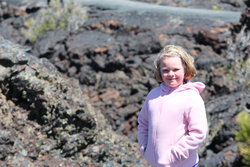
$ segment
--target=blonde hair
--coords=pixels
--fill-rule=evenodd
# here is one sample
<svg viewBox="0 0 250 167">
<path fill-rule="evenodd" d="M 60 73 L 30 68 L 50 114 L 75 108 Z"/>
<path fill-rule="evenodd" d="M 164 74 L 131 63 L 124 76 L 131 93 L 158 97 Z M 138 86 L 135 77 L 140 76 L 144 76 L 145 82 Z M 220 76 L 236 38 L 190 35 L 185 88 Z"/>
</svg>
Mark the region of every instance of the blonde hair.
<svg viewBox="0 0 250 167">
<path fill-rule="evenodd" d="M 155 68 L 155 77 L 158 82 L 163 82 L 162 77 L 161 79 L 160 64 L 161 60 L 166 57 L 171 57 L 175 56 L 180 57 L 184 68 L 184 83 L 185 83 L 192 79 L 196 74 L 197 73 L 196 70 L 194 63 L 194 58 L 185 51 L 182 47 L 175 45 L 166 45 L 160 52 L 154 62 Z"/>
</svg>

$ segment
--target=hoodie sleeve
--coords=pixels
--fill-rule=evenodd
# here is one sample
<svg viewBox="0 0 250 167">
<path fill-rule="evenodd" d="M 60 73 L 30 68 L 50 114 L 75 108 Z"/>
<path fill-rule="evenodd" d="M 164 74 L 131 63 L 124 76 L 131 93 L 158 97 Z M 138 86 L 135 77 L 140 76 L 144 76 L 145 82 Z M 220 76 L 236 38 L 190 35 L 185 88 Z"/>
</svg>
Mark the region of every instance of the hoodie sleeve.
<svg viewBox="0 0 250 167">
<path fill-rule="evenodd" d="M 147 99 L 144 103 L 142 108 L 140 112 L 139 111 L 138 122 L 138 140 L 141 154 L 143 155 L 147 145 L 148 135 L 148 104 Z"/>
<path fill-rule="evenodd" d="M 178 160 L 185 159 L 189 158 L 189 151 L 197 149 L 199 146 L 205 139 L 208 129 L 206 114 L 204 102 L 200 95 L 196 92 L 195 95 L 193 99 L 192 98 L 193 103 L 185 113 L 185 118 L 187 122 L 187 132 L 185 136 L 184 136 L 172 147 L 171 152 L 171 156 L 173 160 Z"/>
</svg>

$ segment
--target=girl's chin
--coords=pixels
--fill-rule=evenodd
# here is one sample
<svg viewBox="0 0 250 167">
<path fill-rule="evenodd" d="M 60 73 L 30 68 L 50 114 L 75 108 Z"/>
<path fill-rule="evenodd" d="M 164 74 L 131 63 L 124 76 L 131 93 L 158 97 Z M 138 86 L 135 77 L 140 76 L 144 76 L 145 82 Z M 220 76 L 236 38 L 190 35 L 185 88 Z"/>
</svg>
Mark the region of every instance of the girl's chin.
<svg viewBox="0 0 250 167">
<path fill-rule="evenodd" d="M 180 85 L 168 85 L 169 87 L 174 88 L 178 87 Z"/>
<path fill-rule="evenodd" d="M 181 85 L 181 83 L 165 83 L 166 85 L 172 88 L 175 88 Z"/>
</svg>

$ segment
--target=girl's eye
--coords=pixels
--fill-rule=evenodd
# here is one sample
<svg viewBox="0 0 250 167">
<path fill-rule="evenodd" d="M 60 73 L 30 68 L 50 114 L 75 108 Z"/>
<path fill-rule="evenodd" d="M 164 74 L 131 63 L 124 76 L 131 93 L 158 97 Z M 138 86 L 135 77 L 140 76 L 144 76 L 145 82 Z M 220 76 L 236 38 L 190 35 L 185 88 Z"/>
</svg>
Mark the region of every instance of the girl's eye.
<svg viewBox="0 0 250 167">
<path fill-rule="evenodd" d="M 168 73 L 170 71 L 165 69 L 161 71 L 164 73 Z"/>
<path fill-rule="evenodd" d="M 180 69 L 175 69 L 172 71 L 176 72 Z"/>
</svg>

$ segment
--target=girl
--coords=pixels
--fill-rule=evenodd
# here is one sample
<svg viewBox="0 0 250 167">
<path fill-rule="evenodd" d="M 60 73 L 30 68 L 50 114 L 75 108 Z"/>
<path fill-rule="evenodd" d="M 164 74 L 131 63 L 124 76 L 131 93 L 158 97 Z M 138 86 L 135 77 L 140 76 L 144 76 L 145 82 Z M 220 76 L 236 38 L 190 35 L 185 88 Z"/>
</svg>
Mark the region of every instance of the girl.
<svg viewBox="0 0 250 167">
<path fill-rule="evenodd" d="M 199 159 L 198 154 L 198 147 L 204 140 L 208 130 L 206 114 L 204 103 L 199 93 L 206 87 L 202 82 L 189 82 L 195 76 L 196 72 L 194 65 L 194 60 L 182 47 L 173 45 L 167 45 L 159 54 L 155 61 L 156 75 L 156 79 L 161 82 L 160 86 L 155 88 L 149 92 L 138 117 L 138 139 L 141 153 L 152 167 L 198 167 L 198 163 Z"/>
</svg>

